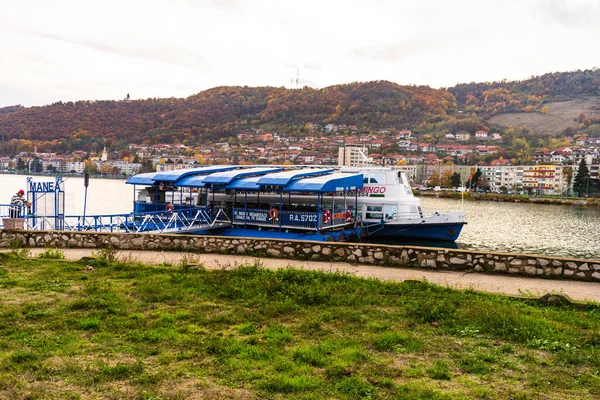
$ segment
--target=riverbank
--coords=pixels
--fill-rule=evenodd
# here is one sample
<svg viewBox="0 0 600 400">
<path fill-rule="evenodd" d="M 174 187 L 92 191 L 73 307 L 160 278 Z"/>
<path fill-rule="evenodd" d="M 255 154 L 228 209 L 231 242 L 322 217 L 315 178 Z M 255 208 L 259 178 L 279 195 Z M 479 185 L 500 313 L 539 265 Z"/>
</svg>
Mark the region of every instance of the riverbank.
<svg viewBox="0 0 600 400">
<path fill-rule="evenodd" d="M 78 262 L 50 259 L 60 254 L 49 249 L 40 254 L 47 258 L 27 259 L 17 250 L 1 257 L 0 284 L 3 347 L 0 398 L 208 398 L 231 399 L 369 398 L 502 399 L 510 398 L 593 399 L 600 395 L 600 381 L 596 373 L 600 365 L 595 353 L 600 332 L 596 325 L 598 305 L 559 305 L 442 288 L 429 283 L 410 281 L 399 283 L 353 277 L 343 273 L 329 273 L 291 269 L 268 270 L 259 264 L 221 265 L 212 271 L 199 264 L 163 262 L 155 267 L 116 258 L 109 252 L 98 251 L 96 258 Z"/>
<path fill-rule="evenodd" d="M 415 196 L 459 199 L 463 199 L 469 201 L 485 201 L 502 202 L 525 203 L 551 205 L 561 205 L 587 207 L 600 207 L 600 198 L 561 197 L 555 196 L 537 196 L 515 195 L 492 193 L 485 193 L 465 192 L 464 195 L 459 192 L 431 191 L 415 191 Z"/>
</svg>

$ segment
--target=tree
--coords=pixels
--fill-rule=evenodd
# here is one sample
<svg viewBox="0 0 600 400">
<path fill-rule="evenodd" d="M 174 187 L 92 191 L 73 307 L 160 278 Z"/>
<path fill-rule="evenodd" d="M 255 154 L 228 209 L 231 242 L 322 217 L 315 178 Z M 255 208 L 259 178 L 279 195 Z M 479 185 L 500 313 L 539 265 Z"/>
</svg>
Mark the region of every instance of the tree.
<svg viewBox="0 0 600 400">
<path fill-rule="evenodd" d="M 103 175 L 107 175 L 111 174 L 112 170 L 112 167 L 108 164 L 101 164 L 100 168 L 99 169 L 99 173 Z"/>
<path fill-rule="evenodd" d="M 475 173 L 472 176 L 471 184 L 471 188 L 475 189 L 476 188 L 480 186 L 480 180 L 482 176 L 482 173 L 478 168 Z"/>
<path fill-rule="evenodd" d="M 97 164 L 94 163 L 88 160 L 85 160 L 84 163 L 84 168 L 83 172 L 88 174 L 93 175 L 97 174 L 98 170 Z"/>
<path fill-rule="evenodd" d="M 450 188 L 452 185 L 452 172 L 449 170 L 444 170 L 442 174 L 441 181 L 441 186 L 445 188 Z"/>
<path fill-rule="evenodd" d="M 26 167 L 25 163 L 22 158 L 18 158 L 17 163 L 16 169 L 19 171 L 22 171 L 26 169 Z"/>
<path fill-rule="evenodd" d="M 32 172 L 39 173 L 43 171 L 43 166 L 41 161 L 37 158 L 35 158 L 31 163 L 31 168 Z"/>
<path fill-rule="evenodd" d="M 570 190 L 573 177 L 573 168 L 571 167 L 565 167 L 563 170 L 563 174 L 567 183 L 567 197 L 570 193 Z"/>
<path fill-rule="evenodd" d="M 582 192 L 588 188 L 589 182 L 590 177 L 589 170 L 585 161 L 585 159 L 582 159 L 579 165 L 578 171 L 575 177 L 573 185 L 573 190 L 577 193 L 579 197 L 582 197 Z"/>
<path fill-rule="evenodd" d="M 455 172 L 451 176 L 451 186 L 456 188 L 461 186 L 461 176 L 460 174 Z"/>
<path fill-rule="evenodd" d="M 542 114 L 548 114 L 548 106 L 544 106 L 541 110 Z"/>
<path fill-rule="evenodd" d="M 440 186 L 440 181 L 439 172 L 437 171 L 433 171 L 428 175 L 427 179 L 428 185 L 430 187 Z"/>
</svg>

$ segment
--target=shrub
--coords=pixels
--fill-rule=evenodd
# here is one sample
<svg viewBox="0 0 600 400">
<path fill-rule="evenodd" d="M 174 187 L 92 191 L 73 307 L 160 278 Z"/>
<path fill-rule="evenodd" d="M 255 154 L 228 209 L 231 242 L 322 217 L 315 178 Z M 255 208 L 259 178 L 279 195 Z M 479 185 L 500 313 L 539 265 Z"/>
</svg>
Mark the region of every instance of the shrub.
<svg viewBox="0 0 600 400">
<path fill-rule="evenodd" d="M 46 249 L 45 251 L 41 252 L 38 256 L 39 258 L 44 259 L 64 259 L 64 253 L 59 249 Z"/>
</svg>

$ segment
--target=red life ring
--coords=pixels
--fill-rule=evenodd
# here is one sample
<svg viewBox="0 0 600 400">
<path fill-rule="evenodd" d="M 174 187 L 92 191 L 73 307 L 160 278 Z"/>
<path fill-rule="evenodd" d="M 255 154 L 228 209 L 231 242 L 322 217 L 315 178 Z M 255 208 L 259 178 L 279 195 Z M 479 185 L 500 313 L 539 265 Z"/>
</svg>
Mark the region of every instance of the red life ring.
<svg viewBox="0 0 600 400">
<path fill-rule="evenodd" d="M 168 204 L 166 207 L 166 211 L 172 211 L 174 210 L 174 206 L 172 204 Z"/>
<path fill-rule="evenodd" d="M 324 224 L 326 224 L 330 223 L 331 219 L 331 214 L 329 210 L 325 210 L 323 216 L 323 220 Z"/>
<path fill-rule="evenodd" d="M 271 219 L 277 219 L 279 214 L 279 212 L 276 208 L 272 208 L 269 212 L 269 217 L 270 215 Z"/>
</svg>

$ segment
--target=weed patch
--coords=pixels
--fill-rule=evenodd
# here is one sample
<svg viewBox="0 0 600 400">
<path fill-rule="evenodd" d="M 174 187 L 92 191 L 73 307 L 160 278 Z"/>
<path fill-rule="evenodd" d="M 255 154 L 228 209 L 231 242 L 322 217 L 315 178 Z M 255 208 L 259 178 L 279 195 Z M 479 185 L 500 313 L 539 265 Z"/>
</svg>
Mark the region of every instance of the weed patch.
<svg viewBox="0 0 600 400">
<path fill-rule="evenodd" d="M 46 249 L 38 255 L 39 258 L 44 259 L 64 259 L 65 257 L 63 252 L 59 249 Z"/>
</svg>

